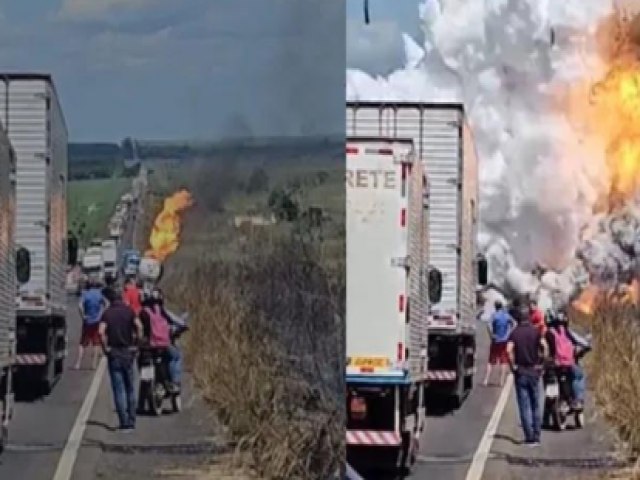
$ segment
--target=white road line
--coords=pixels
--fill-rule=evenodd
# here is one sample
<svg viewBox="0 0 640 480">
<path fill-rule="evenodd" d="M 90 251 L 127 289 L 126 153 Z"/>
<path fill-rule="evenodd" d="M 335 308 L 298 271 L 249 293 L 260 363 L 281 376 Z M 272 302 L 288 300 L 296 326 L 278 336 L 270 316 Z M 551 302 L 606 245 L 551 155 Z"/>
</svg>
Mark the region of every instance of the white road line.
<svg viewBox="0 0 640 480">
<path fill-rule="evenodd" d="M 465 480 L 481 480 L 490 451 L 493 440 L 498 427 L 510 393 L 513 383 L 513 376 L 509 375 L 502 389 L 494 410 L 479 444 L 466 475 Z"/>
<path fill-rule="evenodd" d="M 104 355 L 100 360 L 89 389 L 67 440 L 65 447 L 59 460 L 53 480 L 69 480 L 72 475 L 74 466 L 86 427 L 86 423 L 90 415 L 94 405 L 100 385 L 106 369 L 106 360 Z"/>
</svg>

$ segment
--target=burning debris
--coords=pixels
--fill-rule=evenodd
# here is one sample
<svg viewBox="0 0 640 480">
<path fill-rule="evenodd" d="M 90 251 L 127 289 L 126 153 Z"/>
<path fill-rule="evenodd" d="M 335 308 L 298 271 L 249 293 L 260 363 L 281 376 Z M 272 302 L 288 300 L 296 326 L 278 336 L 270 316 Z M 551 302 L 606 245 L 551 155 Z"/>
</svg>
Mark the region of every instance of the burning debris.
<svg viewBox="0 0 640 480">
<path fill-rule="evenodd" d="M 179 245 L 179 239 L 181 220 L 180 213 L 193 205 L 193 200 L 189 191 L 182 189 L 165 199 L 163 209 L 158 215 L 155 220 L 149 241 L 151 247 L 145 252 L 145 257 L 152 258 L 162 263 L 167 257 L 176 251 Z"/>
</svg>

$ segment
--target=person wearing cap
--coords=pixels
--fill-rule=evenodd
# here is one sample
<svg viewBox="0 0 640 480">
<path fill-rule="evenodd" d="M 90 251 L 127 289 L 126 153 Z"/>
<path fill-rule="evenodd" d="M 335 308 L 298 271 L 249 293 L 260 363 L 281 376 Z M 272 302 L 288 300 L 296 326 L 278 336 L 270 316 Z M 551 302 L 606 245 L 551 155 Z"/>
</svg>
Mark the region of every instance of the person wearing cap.
<svg viewBox="0 0 640 480">
<path fill-rule="evenodd" d="M 544 313 L 542 311 L 538 306 L 535 298 L 531 297 L 529 300 L 529 312 L 531 324 L 538 329 L 541 335 L 545 337 L 547 327 L 546 326 Z"/>
</svg>

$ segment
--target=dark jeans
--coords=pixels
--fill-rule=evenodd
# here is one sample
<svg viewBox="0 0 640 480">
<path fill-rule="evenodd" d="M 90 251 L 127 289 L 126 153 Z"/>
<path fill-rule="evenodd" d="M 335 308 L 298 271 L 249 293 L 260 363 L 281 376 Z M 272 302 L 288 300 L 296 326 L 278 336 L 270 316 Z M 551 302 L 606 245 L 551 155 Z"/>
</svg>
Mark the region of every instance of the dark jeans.
<svg viewBox="0 0 640 480">
<path fill-rule="evenodd" d="M 111 352 L 108 357 L 108 365 L 115 406 L 118 414 L 120 424 L 120 428 L 135 428 L 136 402 L 134 380 L 133 358 L 129 356 L 120 356 Z"/>
<path fill-rule="evenodd" d="M 178 386 L 181 384 L 182 362 L 182 358 L 180 350 L 174 345 L 170 345 L 167 352 L 169 359 L 169 368 L 170 378 L 171 382 Z"/>
<path fill-rule="evenodd" d="M 515 383 L 516 395 L 522 427 L 524 432 L 525 442 L 540 442 L 541 430 L 540 387 L 540 378 L 538 375 L 522 373 L 515 373 Z"/>
</svg>

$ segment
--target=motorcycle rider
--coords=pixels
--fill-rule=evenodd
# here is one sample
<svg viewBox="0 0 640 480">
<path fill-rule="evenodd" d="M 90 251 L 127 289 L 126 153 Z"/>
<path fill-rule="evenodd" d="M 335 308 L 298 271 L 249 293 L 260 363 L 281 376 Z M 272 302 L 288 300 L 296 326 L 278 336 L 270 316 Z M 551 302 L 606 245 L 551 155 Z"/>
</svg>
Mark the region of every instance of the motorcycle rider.
<svg viewBox="0 0 640 480">
<path fill-rule="evenodd" d="M 164 305 L 164 294 L 160 288 L 155 287 L 151 293 L 153 299 L 159 307 L 160 311 L 169 324 L 171 329 L 171 342 L 167 350 L 169 361 L 169 365 L 170 379 L 175 391 L 180 391 L 181 384 L 182 358 L 181 352 L 176 343 L 177 338 L 187 329 L 185 321 L 167 311 Z"/>
<path fill-rule="evenodd" d="M 169 379 L 171 383 L 172 393 L 177 393 L 180 391 L 181 379 L 181 362 L 182 358 L 179 350 L 175 344 L 175 339 L 185 328 L 184 324 L 175 319 L 167 313 L 164 307 L 162 291 L 157 287 L 144 296 L 140 317 L 144 330 L 145 336 L 149 341 L 151 347 L 163 349 L 169 372 Z"/>
<path fill-rule="evenodd" d="M 572 403 L 572 407 L 576 409 L 583 409 L 586 386 L 586 378 L 582 367 L 579 362 L 585 354 L 591 350 L 591 346 L 589 340 L 581 336 L 569 328 L 569 319 L 563 307 L 556 312 L 550 312 L 549 318 L 550 322 L 546 335 L 546 339 L 549 346 L 550 357 L 555 360 L 555 366 L 557 367 L 570 369 L 570 376 L 573 396 Z M 557 353 L 559 348 L 566 348 L 568 352 L 564 354 L 564 361 L 558 362 Z M 569 354 L 567 342 L 571 345 L 571 359 L 565 357 Z"/>
</svg>

